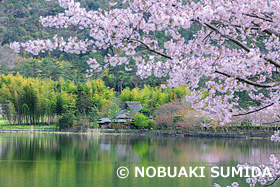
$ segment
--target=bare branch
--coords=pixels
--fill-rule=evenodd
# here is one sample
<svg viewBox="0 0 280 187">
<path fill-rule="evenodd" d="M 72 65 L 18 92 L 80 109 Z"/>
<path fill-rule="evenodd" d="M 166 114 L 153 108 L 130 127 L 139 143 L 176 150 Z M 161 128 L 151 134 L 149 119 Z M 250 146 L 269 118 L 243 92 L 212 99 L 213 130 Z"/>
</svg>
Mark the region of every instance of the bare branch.
<svg viewBox="0 0 280 187">
<path fill-rule="evenodd" d="M 264 57 L 264 59 L 277 67 L 280 68 L 280 64 L 274 61 L 273 60 L 266 57 Z"/>
<path fill-rule="evenodd" d="M 273 19 L 272 16 L 268 15 L 269 14 L 262 13 L 263 15 L 271 19 L 272 20 Z"/>
<path fill-rule="evenodd" d="M 275 120 L 277 121 L 273 121 L 264 123 L 262 124 L 267 125 L 280 122 L 280 120 Z"/>
<path fill-rule="evenodd" d="M 266 29 L 262 31 L 270 35 L 274 34 L 275 36 L 280 37 L 280 33 L 277 32 L 270 29 Z"/>
<path fill-rule="evenodd" d="M 252 17 L 257 18 L 265 21 L 272 22 L 273 22 L 273 20 L 268 18 L 257 16 L 259 15 L 251 14 L 243 14 L 250 17 Z"/>
<path fill-rule="evenodd" d="M 168 59 L 173 60 L 173 58 L 163 53 L 150 48 L 150 46 L 149 46 L 142 41 L 141 40 L 128 38 L 128 40 L 133 41 L 139 42 L 140 43 L 145 46 L 146 49 L 152 52 Z"/>
<path fill-rule="evenodd" d="M 264 187 L 272 186 L 280 177 L 280 176 L 278 176 L 269 184 L 264 185 Z"/>
<path fill-rule="evenodd" d="M 242 82 L 244 82 L 251 85 L 258 87 L 265 88 L 270 88 L 275 86 L 278 84 L 271 85 L 273 84 L 267 83 L 269 84 L 263 84 L 248 80 L 248 79 L 237 77 L 234 76 L 223 72 L 221 72 L 217 70 L 216 69 L 215 73 L 218 73 L 227 77 L 232 77 Z"/>
<path fill-rule="evenodd" d="M 208 36 L 209 38 L 210 36 L 213 32 L 212 30 L 202 41 L 202 42 L 207 40 Z"/>
<path fill-rule="evenodd" d="M 252 22 L 253 25 L 248 27 L 246 27 L 239 25 L 229 23 L 225 23 L 220 21 L 212 21 L 211 24 L 221 24 L 225 26 L 230 26 L 238 28 L 242 28 L 247 29 L 257 30 L 261 31 L 270 35 L 274 34 L 275 35 L 278 37 L 280 37 L 280 33 L 276 31 L 269 29 L 261 30 L 260 25 Z"/>
<path fill-rule="evenodd" d="M 233 42 L 245 50 L 245 51 L 250 52 L 250 48 L 244 44 L 240 41 L 232 37 L 221 33 L 219 29 L 216 27 L 212 25 L 206 23 L 205 25 L 214 31 L 219 34 L 223 37 Z"/>
<path fill-rule="evenodd" d="M 275 104 L 273 103 L 270 104 L 258 109 L 244 113 L 233 115 L 233 117 L 246 115 L 260 111 L 269 107 Z"/>
</svg>

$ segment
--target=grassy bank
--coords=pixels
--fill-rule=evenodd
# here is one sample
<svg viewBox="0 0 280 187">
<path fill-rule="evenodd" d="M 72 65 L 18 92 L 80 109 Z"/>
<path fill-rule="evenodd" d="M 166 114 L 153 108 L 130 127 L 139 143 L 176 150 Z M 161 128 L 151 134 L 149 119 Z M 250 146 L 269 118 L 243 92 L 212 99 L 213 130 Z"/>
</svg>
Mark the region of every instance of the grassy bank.
<svg viewBox="0 0 280 187">
<path fill-rule="evenodd" d="M 80 134 L 89 133 L 100 134 L 107 135 L 105 134 L 116 135 L 141 135 L 164 136 L 182 136 L 189 137 L 187 136 L 206 137 L 232 138 L 269 138 L 273 133 L 275 129 L 271 128 L 266 129 L 256 128 L 252 129 L 252 128 L 246 129 L 248 128 L 239 128 L 239 130 L 236 128 L 219 129 L 205 130 L 200 129 L 178 130 L 152 130 L 130 129 L 90 129 L 82 131 L 75 129 L 67 129 L 60 131 L 55 124 L 50 125 L 46 124 L 36 125 L 33 126 L 29 125 L 16 125 L 10 124 L 2 118 L 0 118 L 0 131 L 4 132 L 8 131 L 12 132 L 25 131 L 34 131 L 47 132 L 52 131 L 58 133 L 71 133 Z"/>
<path fill-rule="evenodd" d="M 26 125 L 18 125 L 4 124 L 0 124 L 0 130 L 33 130 L 31 129 L 36 130 L 57 130 L 56 125 L 38 125 L 34 126 Z"/>
<path fill-rule="evenodd" d="M 31 126 L 33 125 L 17 125 L 9 124 L 9 122 L 8 122 L 1 117 L 0 120 L 0 130 L 33 130 L 31 129 L 36 130 L 56 130 L 57 128 L 55 124 L 51 125 L 46 125 L 46 124 Z"/>
</svg>

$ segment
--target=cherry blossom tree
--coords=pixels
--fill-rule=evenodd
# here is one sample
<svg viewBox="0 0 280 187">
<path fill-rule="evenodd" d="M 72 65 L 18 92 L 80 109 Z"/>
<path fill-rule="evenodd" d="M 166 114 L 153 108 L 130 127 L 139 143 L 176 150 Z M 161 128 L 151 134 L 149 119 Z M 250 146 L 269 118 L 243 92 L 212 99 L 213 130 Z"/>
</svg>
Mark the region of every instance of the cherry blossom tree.
<svg viewBox="0 0 280 187">
<path fill-rule="evenodd" d="M 251 99 L 259 101 L 259 105 L 251 108 L 245 113 L 249 113 L 273 106 L 278 107 L 279 99 L 279 83 L 275 77 L 275 73 L 280 66 L 279 56 L 280 18 L 280 2 L 276 0 L 267 1 L 263 0 L 202 0 L 196 3 L 191 0 L 151 0 L 147 1 L 139 0 L 125 0 L 121 3 L 113 2 L 109 3 L 108 9 L 93 11 L 89 11 L 80 7 L 80 3 L 73 0 L 58 0 L 61 7 L 65 8 L 65 12 L 54 16 L 40 17 L 40 21 L 44 27 L 68 28 L 74 25 L 82 31 L 87 29 L 91 30 L 87 39 L 80 39 L 74 36 L 66 39 L 57 35 L 52 39 L 39 39 L 23 43 L 15 42 L 9 46 L 19 53 L 21 48 L 35 55 L 48 50 L 60 50 L 65 52 L 78 54 L 90 51 L 103 50 L 110 47 L 121 49 L 125 54 L 107 55 L 105 59 L 106 66 L 102 66 L 94 59 L 89 59 L 90 68 L 89 72 L 100 71 L 105 68 L 122 64 L 127 64 L 126 71 L 131 69 L 130 61 L 134 61 L 138 69 L 137 74 L 143 78 L 153 74 L 158 77 L 169 75 L 169 79 L 164 86 L 176 87 L 181 84 L 186 85 L 192 92 L 186 98 L 194 108 L 208 114 L 215 114 L 223 123 L 230 122 L 232 115 L 240 115 L 242 110 L 239 106 L 237 92 L 246 90 Z M 189 30 L 194 24 L 199 25 L 199 29 L 191 40 L 186 40 L 181 34 L 182 30 Z M 157 32 L 163 32 L 168 40 L 160 47 L 157 37 Z M 201 89 L 198 84 L 203 77 L 206 85 Z"/>
</svg>

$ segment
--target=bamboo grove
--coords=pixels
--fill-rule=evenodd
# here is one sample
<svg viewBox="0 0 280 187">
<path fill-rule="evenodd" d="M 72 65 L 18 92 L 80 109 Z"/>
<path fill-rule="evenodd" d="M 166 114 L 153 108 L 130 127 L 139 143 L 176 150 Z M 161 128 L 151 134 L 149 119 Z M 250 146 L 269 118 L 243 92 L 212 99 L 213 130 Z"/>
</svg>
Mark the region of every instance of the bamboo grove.
<svg viewBox="0 0 280 187">
<path fill-rule="evenodd" d="M 113 89 L 106 86 L 101 79 L 89 80 L 87 82 L 83 83 L 74 84 L 74 82 L 61 80 L 55 81 L 51 79 L 25 78 L 19 74 L 13 75 L 1 75 L 0 77 L 0 100 L 2 116 L 12 124 L 16 124 L 21 125 L 25 124 L 33 125 L 37 125 L 45 123 L 57 123 L 60 118 L 66 113 L 71 112 L 75 118 L 85 118 L 93 120 L 92 115 L 95 115 L 94 119 L 108 115 L 108 112 L 113 105 L 121 106 L 126 101 L 140 101 L 142 105 L 152 111 L 161 105 L 172 101 L 177 98 L 181 98 L 185 96 L 187 92 L 186 87 L 179 87 L 175 89 L 170 88 L 163 90 L 159 87 L 153 88 L 145 85 L 143 89 L 135 88 L 131 90 L 127 87 L 120 93 L 113 91 Z"/>
</svg>

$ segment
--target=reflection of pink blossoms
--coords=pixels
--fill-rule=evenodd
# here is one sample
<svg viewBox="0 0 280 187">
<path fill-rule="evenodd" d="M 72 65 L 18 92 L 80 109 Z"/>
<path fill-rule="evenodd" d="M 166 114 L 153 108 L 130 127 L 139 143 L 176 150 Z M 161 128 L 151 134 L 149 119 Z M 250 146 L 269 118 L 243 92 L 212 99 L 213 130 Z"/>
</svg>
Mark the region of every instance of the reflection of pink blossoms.
<svg viewBox="0 0 280 187">
<path fill-rule="evenodd" d="M 280 163 L 278 159 L 273 155 L 271 155 L 270 158 L 270 165 L 261 165 L 258 167 L 262 170 L 261 173 L 265 167 L 268 167 L 270 172 L 272 176 L 268 176 L 264 177 L 261 175 L 258 177 L 247 178 L 246 181 L 250 186 L 251 187 L 257 186 L 255 185 L 258 183 L 260 183 L 262 185 L 270 186 L 276 181 L 280 178 Z M 275 142 L 280 142 L 280 136 L 279 138 L 280 131 L 276 131 L 274 135 L 271 136 L 271 140 Z M 240 164 L 236 167 L 240 168 L 240 167 L 244 169 L 249 167 L 250 168 L 252 167 L 247 164 Z M 238 186 L 238 184 L 239 183 L 235 182 L 230 186 L 233 187 Z M 218 184 L 216 183 L 212 186 L 217 187 L 222 187 Z"/>
<path fill-rule="evenodd" d="M 268 167 L 270 172 L 272 176 L 271 177 L 269 176 L 263 177 L 262 174 L 258 177 L 247 178 L 246 181 L 251 186 L 253 187 L 256 186 L 257 183 L 260 183 L 262 185 L 267 185 L 271 184 L 275 181 L 280 177 L 280 163 L 277 158 L 273 155 L 271 155 L 270 158 L 270 165 L 260 165 L 259 167 L 262 171 L 260 172 L 263 172 L 264 168 L 267 167 Z M 243 168 L 247 167 L 251 167 L 246 164 L 242 165 L 238 165 L 238 167 L 243 167 Z"/>
</svg>

